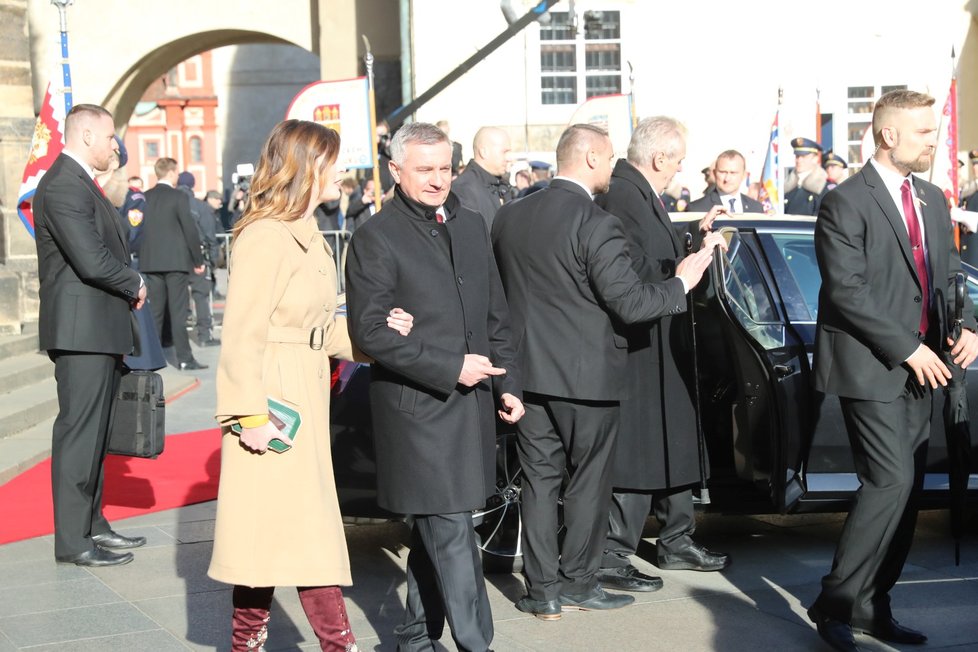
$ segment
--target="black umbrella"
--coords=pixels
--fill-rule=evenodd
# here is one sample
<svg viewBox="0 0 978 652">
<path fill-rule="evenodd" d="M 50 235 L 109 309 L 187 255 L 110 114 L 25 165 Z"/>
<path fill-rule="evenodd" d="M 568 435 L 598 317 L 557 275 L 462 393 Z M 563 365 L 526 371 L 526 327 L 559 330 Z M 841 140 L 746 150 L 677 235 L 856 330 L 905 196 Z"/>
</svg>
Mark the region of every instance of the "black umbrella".
<svg viewBox="0 0 978 652">
<path fill-rule="evenodd" d="M 960 565 L 960 543 L 967 521 L 967 497 L 970 471 L 971 443 L 969 407 L 966 382 L 966 369 L 954 364 L 948 355 L 947 360 L 952 376 L 945 391 L 944 419 L 948 461 L 950 524 L 955 546 L 955 564 Z M 960 337 L 963 325 L 962 313 L 966 288 L 966 280 L 964 274 L 956 274 L 955 279 L 954 318 L 945 331 L 954 342 Z"/>
<path fill-rule="evenodd" d="M 709 505 L 711 501 L 707 480 L 708 474 L 707 450 L 704 431 L 702 424 L 702 408 L 701 404 L 696 333 L 696 321 L 693 295 L 690 291 L 688 301 L 688 309 L 690 317 L 693 375 L 694 398 L 696 418 L 696 426 L 700 475 L 700 504 Z M 692 234 L 686 232 L 685 239 L 685 250 L 687 255 L 691 254 L 693 243 Z"/>
</svg>

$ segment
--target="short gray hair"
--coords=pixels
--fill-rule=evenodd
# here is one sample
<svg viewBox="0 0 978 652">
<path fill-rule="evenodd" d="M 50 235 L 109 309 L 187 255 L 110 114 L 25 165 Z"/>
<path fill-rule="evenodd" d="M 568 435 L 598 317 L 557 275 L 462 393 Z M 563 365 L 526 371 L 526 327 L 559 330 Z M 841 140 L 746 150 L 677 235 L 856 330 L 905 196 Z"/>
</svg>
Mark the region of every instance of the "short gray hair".
<svg viewBox="0 0 978 652">
<path fill-rule="evenodd" d="M 672 159 L 678 154 L 681 146 L 685 141 L 687 133 L 686 127 L 676 119 L 664 115 L 641 119 L 633 132 L 627 151 L 627 161 L 640 166 L 646 166 L 650 164 L 654 155 L 660 152 Z"/>
<path fill-rule="evenodd" d="M 415 143 L 429 145 L 443 142 L 451 144 L 449 138 L 443 131 L 433 124 L 421 122 L 414 122 L 402 125 L 394 134 L 389 146 L 391 158 L 397 165 L 403 165 L 407 145 Z"/>
</svg>

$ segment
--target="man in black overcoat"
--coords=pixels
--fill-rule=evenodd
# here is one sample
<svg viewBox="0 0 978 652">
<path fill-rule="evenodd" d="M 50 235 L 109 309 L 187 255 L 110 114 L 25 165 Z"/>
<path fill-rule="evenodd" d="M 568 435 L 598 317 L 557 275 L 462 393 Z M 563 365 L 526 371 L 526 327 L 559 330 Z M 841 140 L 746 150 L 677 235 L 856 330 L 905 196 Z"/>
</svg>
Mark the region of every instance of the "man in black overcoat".
<svg viewBox="0 0 978 652">
<path fill-rule="evenodd" d="M 466 208 L 481 214 L 490 229 L 496 213 L 503 204 L 513 199 L 513 190 L 508 181 L 508 171 L 510 166 L 509 155 L 511 148 L 511 141 L 507 131 L 497 127 L 482 127 L 477 131 L 473 141 L 473 157 L 453 183 L 452 190 Z"/>
<path fill-rule="evenodd" d="M 860 171 L 825 196 L 815 228 L 815 249 L 822 279 L 814 357 L 815 389 L 839 396 L 860 485 L 839 539 L 831 571 L 822 580 L 822 591 L 808 612 L 823 639 L 837 650 L 856 651 L 853 630 L 895 644 L 922 644 L 927 637 L 893 619 L 889 593 L 900 576 L 912 542 L 925 469 L 932 408 L 932 390 L 946 384 L 951 374 L 939 355 L 942 346 L 938 315 L 950 308 L 934 290 L 942 287 L 945 297 L 953 297 L 953 276 L 961 266 L 951 235 L 949 211 L 942 190 L 910 173 L 925 173 L 933 162 L 937 133 L 932 96 L 903 90 L 883 94 L 874 108 L 872 127 L 877 153 Z M 949 343 L 952 363 L 966 368 L 978 355 L 973 308 L 966 296 L 965 328 L 957 342 Z"/>
<path fill-rule="evenodd" d="M 378 504 L 385 509 L 412 517 L 413 523 L 407 573 L 408 590 L 405 620 L 396 630 L 398 650 L 431 650 L 431 639 L 439 638 L 446 616 L 459 649 L 486 652 L 493 636 L 493 626 L 470 511 L 483 507 L 495 490 L 495 418 L 514 424 L 523 415 L 519 371 L 514 360 L 507 306 L 482 216 L 464 208 L 451 192 L 451 145 L 446 135 L 431 124 L 411 123 L 399 128 L 391 143 L 391 171 L 396 183 L 394 197 L 380 212 L 357 229 L 351 241 L 347 266 L 347 294 L 351 335 L 356 345 L 373 360 L 370 396 L 377 460 Z M 387 315 L 397 305 L 414 315 L 414 328 L 406 338 L 386 326 Z"/>
<path fill-rule="evenodd" d="M 762 204 L 740 191 L 746 174 L 746 164 L 744 156 L 736 150 L 727 150 L 718 155 L 713 168 L 715 183 L 701 198 L 689 203 L 686 212 L 708 212 L 712 206 L 721 206 L 729 213 L 765 213 Z M 659 196 L 663 193 L 656 191 Z"/>
<path fill-rule="evenodd" d="M 169 316 L 170 330 L 179 368 L 183 370 L 203 369 L 208 367 L 194 359 L 185 324 L 189 315 L 189 273 L 203 275 L 205 268 L 200 239 L 191 211 L 189 198 L 175 187 L 179 176 L 177 161 L 165 157 L 157 160 L 153 168 L 159 182 L 144 194 L 146 199 L 141 238 L 139 269 L 145 275 L 149 293 L 149 305 L 158 332 L 162 337 L 165 314 Z"/>
<path fill-rule="evenodd" d="M 698 282 L 713 256 L 707 248 L 679 263 L 675 278 L 657 284 L 643 283 L 633 271 L 620 221 L 594 204 L 593 194 L 607 191 L 614 152 L 606 132 L 590 125 L 572 125 L 561 135 L 556 152 L 558 174 L 547 188 L 501 208 L 492 229 L 494 250 L 510 307 L 523 380 L 526 414 L 517 427 L 517 448 L 523 471 L 523 550 L 527 592 L 516 608 L 545 620 L 559 619 L 562 610 L 611 610 L 634 602 L 632 596 L 605 593 L 594 578 L 601 559 L 611 493 L 611 464 L 619 422 L 619 403 L 625 391 L 626 338 L 613 332 L 612 318 L 631 324 L 686 311 L 686 292 Z M 564 540 L 558 547 L 558 502 L 565 470 L 570 478 L 563 490 Z"/>
<path fill-rule="evenodd" d="M 727 566 L 728 556 L 708 550 L 694 542 L 695 518 L 691 486 L 700 480 L 695 408 L 691 397 L 693 376 L 689 320 L 682 315 L 665 316 L 653 321 L 619 329 L 629 339 L 626 378 L 627 393 L 621 404 L 621 425 L 613 465 L 614 490 L 599 579 L 604 587 L 634 591 L 653 591 L 662 587 L 662 579 L 641 573 L 628 559 L 637 550 L 645 523 L 652 507 L 661 526 L 657 543 L 657 565 L 668 570 L 717 571 Z M 718 213 L 728 211 L 722 204 L 698 209 L 709 211 L 701 222 L 675 226 L 658 198 L 680 168 L 686 152 L 686 128 L 673 118 L 662 116 L 643 119 L 633 132 L 626 159 L 617 161 L 609 191 L 596 199 L 597 204 L 623 221 L 634 271 L 644 282 L 663 283 L 674 276 L 677 262 L 685 255 L 684 235 L 690 232 L 697 247 Z M 720 155 L 716 165 L 716 188 L 738 191 L 740 183 L 726 173 L 732 157 Z"/>
<path fill-rule="evenodd" d="M 55 532 L 54 542 L 56 561 L 84 566 L 107 566 L 132 562 L 132 553 L 113 551 L 143 546 L 145 537 L 127 537 L 114 533 L 102 513 L 103 469 L 112 401 L 119 386 L 123 354 L 132 353 L 136 339 L 131 308 L 143 306 L 147 290 L 138 273 L 131 269 L 127 238 L 114 207 L 94 181 L 94 169 L 106 170 L 117 148 L 112 115 L 100 106 L 79 104 L 68 113 L 65 123 L 66 147 L 41 180 L 33 201 L 40 287 L 39 344 L 55 363 L 59 412 L 53 427 L 52 452 L 52 486 Z"/>
</svg>

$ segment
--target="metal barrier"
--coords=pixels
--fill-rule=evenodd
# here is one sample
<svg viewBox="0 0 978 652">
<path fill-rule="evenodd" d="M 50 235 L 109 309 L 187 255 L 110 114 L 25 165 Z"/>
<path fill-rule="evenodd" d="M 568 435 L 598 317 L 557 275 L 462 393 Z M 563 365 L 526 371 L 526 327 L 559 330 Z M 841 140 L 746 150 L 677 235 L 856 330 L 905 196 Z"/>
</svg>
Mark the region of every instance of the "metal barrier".
<svg viewBox="0 0 978 652">
<path fill-rule="evenodd" d="M 345 264 L 346 246 L 352 235 L 351 231 L 341 230 L 320 231 L 330 245 L 333 252 L 337 275 L 337 292 L 345 292 L 345 276 L 344 272 Z M 225 259 L 230 266 L 230 252 L 232 233 L 218 233 L 217 237 Z"/>
</svg>

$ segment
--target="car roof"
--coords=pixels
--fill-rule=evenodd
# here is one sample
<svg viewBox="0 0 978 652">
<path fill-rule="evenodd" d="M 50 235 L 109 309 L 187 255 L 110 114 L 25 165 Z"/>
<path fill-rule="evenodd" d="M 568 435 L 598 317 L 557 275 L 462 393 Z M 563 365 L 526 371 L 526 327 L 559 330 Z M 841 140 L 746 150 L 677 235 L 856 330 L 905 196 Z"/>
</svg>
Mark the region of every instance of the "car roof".
<svg viewBox="0 0 978 652">
<path fill-rule="evenodd" d="M 723 215 L 717 218 L 714 224 L 718 227 L 748 228 L 761 232 L 813 232 L 816 217 L 812 216 L 788 215 L 780 215 L 769 216 L 762 214 L 736 214 L 732 215 Z M 670 219 L 675 223 L 685 223 L 699 220 L 707 214 L 703 212 L 674 212 L 670 214 Z"/>
</svg>

